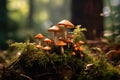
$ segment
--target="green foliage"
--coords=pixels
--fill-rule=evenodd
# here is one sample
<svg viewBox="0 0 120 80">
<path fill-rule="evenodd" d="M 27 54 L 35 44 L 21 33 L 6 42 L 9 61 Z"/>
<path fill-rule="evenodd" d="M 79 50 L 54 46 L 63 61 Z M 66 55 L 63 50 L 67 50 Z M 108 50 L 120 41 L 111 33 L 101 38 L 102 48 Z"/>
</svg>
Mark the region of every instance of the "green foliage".
<svg viewBox="0 0 120 80">
<path fill-rule="evenodd" d="M 81 31 L 86 31 L 86 28 L 81 28 L 81 25 L 79 25 L 75 27 L 77 28 L 75 29 L 74 29 L 73 33 L 75 37 L 74 38 L 73 42 L 76 43 L 80 41 L 81 40 L 85 41 L 86 39 L 84 33 Z"/>
<path fill-rule="evenodd" d="M 84 72 L 80 72 L 78 80 L 99 80 L 97 79 L 102 80 L 119 80 L 120 78 L 120 74 L 119 70 L 115 68 L 106 62 L 104 58 L 101 60 L 97 61 L 93 63 L 93 66 L 88 69 L 83 71 Z"/>
</svg>

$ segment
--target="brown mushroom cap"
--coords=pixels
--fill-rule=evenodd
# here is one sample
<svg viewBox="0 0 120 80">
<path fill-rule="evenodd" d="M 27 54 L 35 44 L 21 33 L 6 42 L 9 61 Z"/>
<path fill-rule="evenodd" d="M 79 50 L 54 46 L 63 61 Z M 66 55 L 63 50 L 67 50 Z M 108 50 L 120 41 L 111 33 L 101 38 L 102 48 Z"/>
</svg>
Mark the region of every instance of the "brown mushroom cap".
<svg viewBox="0 0 120 80">
<path fill-rule="evenodd" d="M 58 39 L 62 41 L 63 39 L 64 41 L 63 37 L 59 37 Z"/>
<path fill-rule="evenodd" d="M 85 42 L 80 40 L 78 43 L 80 44 L 84 44 Z"/>
<path fill-rule="evenodd" d="M 57 25 L 60 26 L 67 26 L 67 28 L 74 28 L 74 25 L 68 20 L 64 20 L 60 21 Z"/>
<path fill-rule="evenodd" d="M 64 42 L 62 41 L 61 41 L 60 41 L 55 45 L 60 46 L 68 45 Z"/>
<path fill-rule="evenodd" d="M 67 39 L 66 42 L 70 43 L 72 41 L 69 39 Z"/>
<path fill-rule="evenodd" d="M 51 39 L 47 38 L 46 39 L 45 37 L 44 42 L 52 42 Z"/>
<path fill-rule="evenodd" d="M 43 35 L 39 33 L 39 35 L 38 33 L 35 37 L 35 39 L 41 39 L 45 37 Z"/>
<path fill-rule="evenodd" d="M 48 31 L 53 32 L 59 32 L 60 30 L 61 29 L 57 26 L 53 26 L 49 28 Z"/>
<path fill-rule="evenodd" d="M 40 45 L 35 46 L 39 49 L 41 49 L 43 47 Z"/>
<path fill-rule="evenodd" d="M 47 46 L 43 47 L 44 48 L 42 49 L 47 51 L 52 49 L 50 48 L 52 47 Z"/>
</svg>

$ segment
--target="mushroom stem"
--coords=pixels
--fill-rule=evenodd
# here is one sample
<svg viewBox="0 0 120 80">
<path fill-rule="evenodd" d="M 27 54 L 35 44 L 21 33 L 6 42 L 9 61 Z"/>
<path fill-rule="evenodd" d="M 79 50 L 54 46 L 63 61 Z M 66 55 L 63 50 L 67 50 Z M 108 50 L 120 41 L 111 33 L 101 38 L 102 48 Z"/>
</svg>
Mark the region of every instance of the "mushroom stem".
<svg viewBox="0 0 120 80">
<path fill-rule="evenodd" d="M 67 38 L 67 27 L 65 25 L 64 32 L 64 40 L 68 39 Z"/>
<path fill-rule="evenodd" d="M 70 43 L 68 41 L 68 48 L 70 48 Z"/>
<path fill-rule="evenodd" d="M 39 40 L 38 44 L 41 46 L 41 40 Z"/>
<path fill-rule="evenodd" d="M 54 42 L 56 45 L 57 35 L 56 37 L 56 32 L 53 33 L 54 38 Z"/>
<path fill-rule="evenodd" d="M 64 54 L 64 49 L 62 45 L 61 48 L 61 53 Z"/>
</svg>

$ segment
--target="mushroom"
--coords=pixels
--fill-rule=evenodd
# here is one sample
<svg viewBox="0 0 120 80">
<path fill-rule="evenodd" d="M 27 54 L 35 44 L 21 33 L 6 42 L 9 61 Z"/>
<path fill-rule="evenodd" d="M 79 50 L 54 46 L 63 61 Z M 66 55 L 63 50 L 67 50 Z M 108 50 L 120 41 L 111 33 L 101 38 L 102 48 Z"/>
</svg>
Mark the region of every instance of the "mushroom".
<svg viewBox="0 0 120 80">
<path fill-rule="evenodd" d="M 77 51 L 79 50 L 79 47 L 75 46 L 77 47 L 74 47 L 74 50 Z"/>
<path fill-rule="evenodd" d="M 42 50 L 46 50 L 47 51 L 52 49 L 48 46 L 46 46 L 42 48 L 44 49 Z"/>
<path fill-rule="evenodd" d="M 81 45 L 85 43 L 85 42 L 80 40 L 78 43 L 80 44 L 78 45 Z"/>
<path fill-rule="evenodd" d="M 47 46 L 43 47 L 43 50 L 47 52 L 46 53 L 51 50 L 51 47 Z"/>
<path fill-rule="evenodd" d="M 57 26 L 53 26 L 48 29 L 49 32 L 53 32 L 53 38 L 55 45 L 56 43 L 56 36 L 57 38 L 56 33 L 60 31 L 60 28 Z"/>
<path fill-rule="evenodd" d="M 73 35 L 69 35 L 68 38 L 69 39 L 70 39 L 72 43 L 74 41 L 72 39 L 75 37 Z"/>
<path fill-rule="evenodd" d="M 39 34 L 36 35 L 35 38 L 36 39 L 40 40 L 39 41 L 38 45 L 39 44 L 41 47 L 41 40 L 45 37 L 43 35 L 39 33 Z"/>
<path fill-rule="evenodd" d="M 76 54 L 74 51 L 70 54 L 73 56 L 77 55 Z"/>
<path fill-rule="evenodd" d="M 58 41 L 63 41 L 65 40 L 61 37 L 57 38 L 60 40 Z"/>
<path fill-rule="evenodd" d="M 79 51 L 83 51 L 84 49 L 81 45 L 79 48 Z"/>
<path fill-rule="evenodd" d="M 56 45 L 61 47 L 61 53 L 64 54 L 64 50 L 63 46 L 67 45 L 66 44 L 65 42 L 61 41 L 59 41 Z"/>
<path fill-rule="evenodd" d="M 36 48 L 41 49 L 42 47 L 42 46 L 38 44 L 36 47 Z"/>
<path fill-rule="evenodd" d="M 68 48 L 70 48 L 70 46 L 71 40 L 69 39 L 68 38 L 66 42 L 68 43 Z"/>
<path fill-rule="evenodd" d="M 79 48 L 78 44 L 74 44 L 73 46 L 75 51 L 78 51 L 79 49 Z"/>
<path fill-rule="evenodd" d="M 48 45 L 48 44 L 52 42 L 49 38 L 45 38 L 44 41 L 45 42 L 46 42 L 47 47 Z"/>
<path fill-rule="evenodd" d="M 67 28 L 74 28 L 74 25 L 68 20 L 63 20 L 61 21 L 57 24 L 60 28 L 61 26 L 64 27 L 64 38 L 66 41 L 67 35 Z"/>
</svg>

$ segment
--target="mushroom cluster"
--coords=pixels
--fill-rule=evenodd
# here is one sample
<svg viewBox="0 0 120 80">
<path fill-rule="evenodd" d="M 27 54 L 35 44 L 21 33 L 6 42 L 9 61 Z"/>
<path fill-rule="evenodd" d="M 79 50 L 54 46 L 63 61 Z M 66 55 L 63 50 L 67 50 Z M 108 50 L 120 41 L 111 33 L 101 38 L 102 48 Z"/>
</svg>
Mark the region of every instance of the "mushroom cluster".
<svg viewBox="0 0 120 80">
<path fill-rule="evenodd" d="M 41 34 L 40 33 L 35 36 L 35 40 L 36 39 L 39 41 L 37 45 L 37 48 L 41 49 L 45 51 L 50 51 L 51 49 L 51 45 L 53 45 L 57 47 L 58 45 L 60 47 L 61 53 L 62 54 L 64 54 L 64 47 L 62 47 L 67 45 L 68 48 L 70 48 L 70 43 L 73 43 L 72 39 L 75 37 L 72 35 L 68 35 L 67 31 L 68 33 L 67 29 L 70 28 L 74 28 L 74 25 L 68 20 L 63 20 L 59 22 L 55 25 L 53 27 L 52 25 L 49 29 L 48 27 L 48 32 L 52 33 L 53 35 L 52 39 L 46 38 Z M 77 46 L 79 44 L 79 45 L 84 43 L 81 41 L 79 42 L 78 42 Z M 78 46 L 75 47 L 73 46 L 75 49 L 79 47 Z M 59 33 L 60 35 L 61 36 L 58 35 Z M 42 44 L 43 43 L 45 44 Z M 80 50 L 80 47 L 79 48 Z"/>
</svg>

